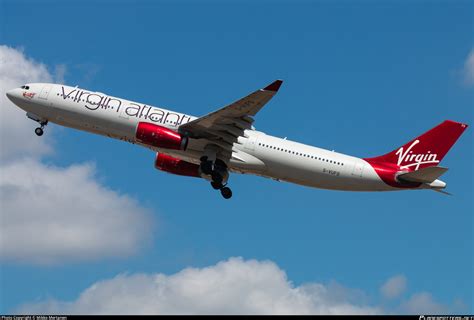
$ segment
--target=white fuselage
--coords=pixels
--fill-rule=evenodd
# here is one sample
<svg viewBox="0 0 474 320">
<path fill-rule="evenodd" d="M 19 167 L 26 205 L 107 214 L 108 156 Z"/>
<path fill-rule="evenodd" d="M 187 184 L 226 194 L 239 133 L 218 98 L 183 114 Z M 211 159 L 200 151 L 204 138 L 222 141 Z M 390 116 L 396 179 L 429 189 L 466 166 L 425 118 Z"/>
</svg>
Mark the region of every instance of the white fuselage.
<svg viewBox="0 0 474 320">
<path fill-rule="evenodd" d="M 177 131 L 181 125 L 197 118 L 192 116 L 110 96 L 105 94 L 62 85 L 37 83 L 29 85 L 31 91 L 37 93 L 33 97 L 24 96 L 21 89 L 10 97 L 14 103 L 32 116 L 65 126 L 139 144 L 158 152 L 167 154 L 194 163 L 199 164 L 206 142 L 202 139 L 190 139 L 186 151 L 161 149 L 138 143 L 135 137 L 138 122 L 148 122 Z M 307 186 L 326 189 L 361 191 L 379 191 L 400 190 L 384 183 L 370 165 L 362 159 L 268 135 L 255 130 L 245 130 L 246 137 L 240 137 L 234 144 L 228 165 L 231 172 L 248 173 Z"/>
</svg>

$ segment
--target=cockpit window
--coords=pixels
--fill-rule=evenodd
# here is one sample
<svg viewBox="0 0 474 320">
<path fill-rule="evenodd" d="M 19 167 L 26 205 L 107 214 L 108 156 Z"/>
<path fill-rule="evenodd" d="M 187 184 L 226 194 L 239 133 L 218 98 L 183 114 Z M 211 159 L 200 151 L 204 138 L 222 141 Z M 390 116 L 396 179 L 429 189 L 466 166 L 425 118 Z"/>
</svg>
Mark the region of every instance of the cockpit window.
<svg viewBox="0 0 474 320">
<path fill-rule="evenodd" d="M 24 85 L 20 87 L 22 88 L 23 89 L 29 90 L 29 86 Z"/>
</svg>

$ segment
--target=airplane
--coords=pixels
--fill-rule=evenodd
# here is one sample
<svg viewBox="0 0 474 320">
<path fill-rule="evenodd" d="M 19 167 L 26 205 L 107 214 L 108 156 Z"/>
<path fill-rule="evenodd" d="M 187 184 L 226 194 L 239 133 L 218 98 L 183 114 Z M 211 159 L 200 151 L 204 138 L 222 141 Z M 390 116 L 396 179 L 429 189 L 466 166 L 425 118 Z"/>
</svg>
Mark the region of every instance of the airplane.
<svg viewBox="0 0 474 320">
<path fill-rule="evenodd" d="M 272 136 L 256 130 L 253 125 L 255 116 L 262 108 L 279 90 L 283 80 L 276 81 L 222 108 L 201 117 L 196 117 L 111 96 L 107 94 L 59 84 L 45 83 L 29 83 L 5 93 L 14 104 L 26 112 L 27 117 L 39 123 L 34 133 L 42 137 L 44 128 L 49 122 L 121 140 L 146 147 L 156 152 L 154 165 L 156 169 L 178 175 L 202 178 L 210 182 L 213 189 L 219 190 L 225 199 L 232 198 L 232 192 L 228 185 L 229 173 L 251 174 L 310 187 L 325 189 L 349 191 L 386 191 L 427 189 L 445 193 L 446 183 L 437 179 L 449 169 L 438 165 L 443 158 L 468 126 L 463 123 L 447 120 L 398 148 L 381 156 L 359 158 Z"/>
</svg>

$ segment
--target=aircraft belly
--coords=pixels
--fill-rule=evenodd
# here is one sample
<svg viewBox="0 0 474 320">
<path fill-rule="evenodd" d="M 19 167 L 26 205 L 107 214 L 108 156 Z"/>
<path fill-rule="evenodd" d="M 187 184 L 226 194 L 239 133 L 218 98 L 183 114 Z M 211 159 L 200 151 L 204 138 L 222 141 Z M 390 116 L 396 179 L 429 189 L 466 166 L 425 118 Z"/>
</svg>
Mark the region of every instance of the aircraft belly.
<svg viewBox="0 0 474 320">
<path fill-rule="evenodd" d="M 23 110 L 27 112 L 28 113 L 33 114 L 41 118 L 45 118 L 47 119 L 53 114 L 54 114 L 51 109 L 44 105 L 35 101 L 24 100 L 20 100 L 16 101 L 15 99 L 15 104 Z"/>
</svg>

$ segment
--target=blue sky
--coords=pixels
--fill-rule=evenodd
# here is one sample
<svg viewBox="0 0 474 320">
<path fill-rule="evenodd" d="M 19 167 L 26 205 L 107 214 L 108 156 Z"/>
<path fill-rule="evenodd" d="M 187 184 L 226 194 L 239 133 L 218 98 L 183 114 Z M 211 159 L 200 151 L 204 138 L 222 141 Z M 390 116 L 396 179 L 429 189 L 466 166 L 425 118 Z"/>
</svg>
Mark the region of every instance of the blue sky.
<svg viewBox="0 0 474 320">
<path fill-rule="evenodd" d="M 214 110 L 278 79 L 285 80 L 277 96 L 257 115 L 255 126 L 266 133 L 361 157 L 378 155 L 395 148 L 446 119 L 473 124 L 474 86 L 466 74 L 466 61 L 474 45 L 474 6 L 472 2 L 376 1 L 282 1 L 168 2 L 2 1 L 0 5 L 0 44 L 21 50 L 28 57 L 46 65 L 55 79 L 64 78 L 65 83 L 198 116 Z M 467 130 L 443 161 L 450 169 L 443 177 L 454 196 L 449 197 L 433 192 L 349 193 L 312 189 L 251 176 L 231 175 L 230 182 L 235 197 L 226 202 L 202 180 L 179 177 L 156 171 L 153 167 L 154 154 L 146 149 L 86 133 L 51 125 L 47 129 L 53 137 L 54 151 L 40 160 L 49 166 L 66 167 L 79 163 L 93 163 L 98 183 L 119 194 L 126 194 L 148 213 L 154 228 L 150 238 L 132 254 L 42 264 L 4 260 L 1 265 L 0 313 L 12 312 L 24 304 L 52 299 L 70 302 L 95 282 L 112 278 L 121 273 L 156 273 L 173 274 L 189 266 L 200 268 L 213 265 L 230 257 L 272 261 L 282 269 L 295 286 L 307 283 L 336 283 L 363 291 L 369 305 L 381 305 L 385 310 L 397 312 L 397 306 L 419 292 L 429 292 L 435 302 L 454 312 L 473 313 L 473 142 L 472 127 Z M 386 280 L 399 273 L 407 278 L 406 290 L 393 300 L 382 297 L 379 290 Z"/>
</svg>

